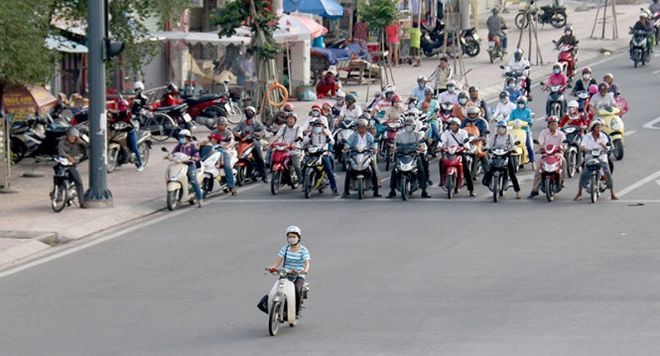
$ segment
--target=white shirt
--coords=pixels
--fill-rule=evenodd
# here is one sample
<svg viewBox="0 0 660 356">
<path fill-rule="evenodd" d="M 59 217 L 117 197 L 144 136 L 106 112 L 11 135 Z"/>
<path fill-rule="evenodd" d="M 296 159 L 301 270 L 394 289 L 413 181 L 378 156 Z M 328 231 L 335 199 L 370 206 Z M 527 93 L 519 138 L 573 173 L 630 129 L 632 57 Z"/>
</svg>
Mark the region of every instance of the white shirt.
<svg viewBox="0 0 660 356">
<path fill-rule="evenodd" d="M 585 150 L 589 158 L 592 149 L 601 149 L 601 153 L 597 158 L 602 162 L 607 162 L 607 150 L 600 145 L 601 143 L 606 145 L 609 141 L 605 133 L 601 132 L 597 140 L 594 137 L 591 131 L 583 136 L 583 139 L 581 145 Z"/>
<path fill-rule="evenodd" d="M 468 138 L 469 134 L 463 129 L 459 128 L 457 132 L 453 133 L 450 129 L 446 130 L 442 133 L 438 147 L 443 147 L 445 148 L 451 146 L 461 146 L 465 148 L 469 148 L 469 143 L 463 143 Z"/>
<path fill-rule="evenodd" d="M 509 101 L 505 104 L 498 102 L 498 103 L 492 117 L 494 119 L 499 118 L 497 117 L 501 115 L 503 120 L 508 120 L 510 114 L 512 110 L 516 109 L 516 104 L 515 104 L 510 101 Z"/>
<path fill-rule="evenodd" d="M 355 146 L 360 146 L 362 145 L 367 146 L 368 144 L 367 139 L 367 135 L 365 132 L 364 136 L 363 136 L 358 133 L 357 136 L 357 145 Z"/>
<path fill-rule="evenodd" d="M 519 61 L 515 61 L 514 57 L 509 63 L 506 68 L 506 71 L 509 72 L 514 70 L 520 73 L 522 73 L 525 68 L 530 66 L 530 62 L 525 58 L 523 58 Z"/>
<path fill-rule="evenodd" d="M 287 125 L 283 125 L 279 130 L 276 135 L 279 136 L 279 141 L 288 143 L 292 144 L 298 139 L 302 139 L 303 135 L 303 130 L 297 124 L 292 127 L 288 127 Z"/>
<path fill-rule="evenodd" d="M 448 91 L 444 91 L 438 95 L 437 100 L 439 104 L 446 103 L 444 102 L 458 103 L 458 94 L 455 90 L 452 94 Z"/>
<path fill-rule="evenodd" d="M 343 119 L 353 121 L 357 120 L 357 119 L 362 113 L 362 109 L 359 105 L 355 104 L 353 109 L 348 109 L 347 105 L 344 105 L 341 110 L 339 115 Z"/>
<path fill-rule="evenodd" d="M 321 147 L 326 144 L 334 144 L 334 140 L 331 132 L 327 129 L 323 128 L 322 133 L 318 134 L 313 132 L 309 135 L 305 136 L 303 143 L 303 147 L 308 145 Z"/>
</svg>

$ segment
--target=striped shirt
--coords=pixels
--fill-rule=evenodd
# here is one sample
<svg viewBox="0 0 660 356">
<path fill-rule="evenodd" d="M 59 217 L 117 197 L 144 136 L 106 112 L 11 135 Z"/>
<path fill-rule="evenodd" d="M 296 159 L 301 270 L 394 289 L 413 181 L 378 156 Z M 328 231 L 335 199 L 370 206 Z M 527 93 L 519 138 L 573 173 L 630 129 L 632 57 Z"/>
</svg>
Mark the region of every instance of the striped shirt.
<svg viewBox="0 0 660 356">
<path fill-rule="evenodd" d="M 281 248 L 278 255 L 284 259 L 284 263 L 283 267 L 288 270 L 293 270 L 302 271 L 305 265 L 304 261 L 310 259 L 309 253 L 305 246 L 301 245 L 299 250 L 296 252 L 292 251 L 289 245 L 286 245 Z M 305 275 L 298 275 L 300 277 L 305 279 Z"/>
</svg>

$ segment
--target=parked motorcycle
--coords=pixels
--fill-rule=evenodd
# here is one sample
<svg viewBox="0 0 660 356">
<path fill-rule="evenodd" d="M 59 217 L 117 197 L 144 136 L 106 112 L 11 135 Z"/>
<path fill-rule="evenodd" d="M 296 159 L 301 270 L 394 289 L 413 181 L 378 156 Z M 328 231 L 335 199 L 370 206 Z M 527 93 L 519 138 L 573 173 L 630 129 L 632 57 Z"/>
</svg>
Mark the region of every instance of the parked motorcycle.
<svg viewBox="0 0 660 356">
<path fill-rule="evenodd" d="M 541 183 L 540 188 L 543 193 L 545 193 L 548 202 L 553 202 L 555 194 L 559 193 L 563 188 L 563 183 L 561 180 L 561 172 L 562 168 L 561 161 L 561 146 L 548 145 L 541 148 L 540 168 L 541 176 Z"/>
<path fill-rule="evenodd" d="M 329 184 L 329 179 L 325 171 L 323 163 L 323 158 L 327 151 L 327 144 L 323 147 L 315 146 L 311 146 L 305 149 L 306 154 L 304 158 L 303 173 L 303 189 L 305 198 L 308 199 L 311 195 L 313 191 L 318 190 L 320 194 Z"/>
<path fill-rule="evenodd" d="M 442 53 L 442 49 L 444 45 L 444 39 L 434 41 L 428 33 L 422 35 L 421 40 L 421 49 L 423 54 L 428 57 L 432 57 L 438 54 Z"/>
<path fill-rule="evenodd" d="M 344 120 L 339 123 L 337 128 L 333 133 L 335 144 L 334 143 L 335 155 L 336 158 L 340 163 L 343 171 L 347 171 L 349 166 L 349 162 L 347 154 L 343 150 L 347 142 L 349 137 L 355 132 L 354 125 L 353 121 L 349 120 Z"/>
<path fill-rule="evenodd" d="M 586 183 L 585 189 L 590 194 L 591 202 L 596 203 L 599 197 L 600 193 L 604 192 L 607 188 L 606 177 L 604 173 L 602 164 L 608 162 L 602 162 L 599 158 L 602 153 L 602 149 L 598 148 L 585 152 L 585 166 L 589 173 L 589 179 Z"/>
<path fill-rule="evenodd" d="M 155 141 L 162 142 L 171 137 L 175 137 L 180 129 L 184 129 L 192 130 L 194 126 L 193 124 L 192 117 L 187 112 L 189 104 L 183 103 L 175 106 L 159 107 L 154 109 L 153 114 L 147 121 L 145 124 L 146 129 L 151 133 L 152 137 Z"/>
<path fill-rule="evenodd" d="M 405 145 L 400 145 L 396 153 L 396 164 L 394 173 L 398 179 L 398 183 L 396 188 L 401 194 L 402 199 L 406 201 L 414 192 L 420 188 L 417 177 L 419 173 L 417 165 L 417 161 L 419 154 L 417 150 L 417 144 L 409 144 Z"/>
<path fill-rule="evenodd" d="M 60 139 L 64 137 L 70 126 L 68 125 L 55 124 L 50 116 L 30 116 L 25 121 L 12 124 L 10 142 L 11 161 L 16 164 L 26 157 L 37 157 L 50 160 L 53 156 L 57 155 L 57 149 Z"/>
<path fill-rule="evenodd" d="M 175 209 L 179 203 L 187 201 L 192 205 L 195 201 L 195 191 L 188 179 L 187 171 L 189 166 L 184 162 L 190 161 L 191 157 L 181 152 L 177 152 L 170 155 L 165 147 L 161 147 L 161 151 L 168 153 L 164 158 L 173 162 L 167 167 L 165 176 L 167 193 L 167 206 L 170 211 Z M 201 184 L 204 178 L 204 167 L 200 166 L 196 171 L 196 175 L 197 181 Z"/>
<path fill-rule="evenodd" d="M 442 178 L 442 188 L 447 191 L 447 198 L 451 199 L 453 195 L 458 193 L 458 191 L 463 184 L 463 165 L 461 153 L 464 151 L 464 148 L 456 145 L 452 145 L 444 149 L 442 160 L 443 171 Z"/>
<path fill-rule="evenodd" d="M 50 193 L 51 205 L 53 211 L 57 213 L 62 211 L 66 207 L 76 203 L 77 193 L 75 185 L 69 174 L 69 167 L 74 166 L 66 157 L 60 156 L 55 156 L 53 160 L 57 163 L 53 168 L 55 173 L 53 179 L 53 187 Z"/>
<path fill-rule="evenodd" d="M 564 154 L 568 171 L 566 173 L 569 178 L 572 178 L 575 174 L 580 172 L 583 162 L 582 155 L 579 154 L 582 140 L 582 136 L 585 128 L 576 126 L 567 126 L 560 129 L 565 133 L 568 146 Z"/>
<path fill-rule="evenodd" d="M 230 189 L 227 185 L 225 173 L 224 169 L 218 166 L 222 156 L 224 150 L 218 145 L 213 146 L 207 145 L 200 148 L 200 155 L 204 169 L 204 178 L 201 187 L 204 199 L 213 191 L 215 182 L 217 181 L 221 190 L 229 193 Z M 236 181 L 237 172 L 235 166 L 238 161 L 238 157 L 236 151 L 233 149 L 229 149 L 230 162 L 224 162 L 232 167 L 232 173 Z"/>
<path fill-rule="evenodd" d="M 566 25 L 567 19 L 566 7 L 562 6 L 548 5 L 542 6 L 539 8 L 532 3 L 530 8 L 527 12 L 524 8 L 519 10 L 514 21 L 517 27 L 520 29 L 526 28 L 531 21 L 536 21 L 543 25 L 549 23 L 555 28 L 561 28 Z"/>
<path fill-rule="evenodd" d="M 122 121 L 111 124 L 111 128 L 108 133 L 107 162 L 106 167 L 107 173 L 113 172 L 115 168 L 125 164 L 133 163 L 137 166 L 138 162 L 136 154 L 130 148 L 127 140 L 128 133 L 134 128 L 125 122 Z M 149 152 L 153 144 L 151 138 L 151 133 L 147 130 L 137 130 L 138 138 L 137 146 L 142 160 L 142 165 L 146 166 L 149 159 Z"/>
<path fill-rule="evenodd" d="M 296 296 L 295 286 L 289 277 L 293 276 L 297 274 L 297 270 L 288 271 L 284 268 L 271 270 L 270 273 L 278 275 L 278 279 L 273 286 L 268 295 L 268 314 L 269 318 L 268 327 L 270 335 L 273 336 L 277 335 L 279 329 L 279 325 L 286 322 L 292 327 L 296 326 L 299 318 L 296 318 L 296 297 L 300 298 L 301 311 L 305 299 L 307 299 L 309 288 L 309 284 L 305 281 L 300 295 Z"/>
<path fill-rule="evenodd" d="M 646 31 L 638 30 L 634 31 L 630 28 L 632 32 L 632 37 L 629 44 L 630 50 L 630 55 L 636 69 L 639 65 L 640 62 L 643 65 L 650 62 L 651 57 L 649 51 L 647 51 L 647 41 L 650 41 L 649 36 Z"/>
<path fill-rule="evenodd" d="M 272 159 L 271 161 L 272 165 L 271 170 L 272 174 L 271 181 L 271 192 L 274 196 L 278 194 L 281 186 L 288 185 L 293 189 L 297 188 L 299 184 L 299 177 L 297 177 L 293 164 L 290 152 L 293 148 L 291 144 L 284 142 L 277 142 L 272 144 L 273 150 Z"/>
<path fill-rule="evenodd" d="M 358 199 L 362 199 L 364 192 L 373 189 L 371 178 L 375 173 L 372 168 L 371 163 L 373 158 L 371 150 L 366 144 L 358 144 L 353 151 L 349 152 L 348 154 L 350 161 L 350 170 L 346 173 L 350 175 L 349 186 L 350 190 L 357 191 L 358 193 Z"/>
<path fill-rule="evenodd" d="M 600 110 L 592 119 L 600 119 L 604 124 L 602 131 L 610 136 L 613 148 L 612 149 L 612 153 L 616 160 L 621 160 L 624 156 L 624 144 L 623 140 L 625 131 L 624 130 L 624 123 L 619 115 L 621 111 L 619 108 L 612 108 L 612 111 Z"/>
</svg>

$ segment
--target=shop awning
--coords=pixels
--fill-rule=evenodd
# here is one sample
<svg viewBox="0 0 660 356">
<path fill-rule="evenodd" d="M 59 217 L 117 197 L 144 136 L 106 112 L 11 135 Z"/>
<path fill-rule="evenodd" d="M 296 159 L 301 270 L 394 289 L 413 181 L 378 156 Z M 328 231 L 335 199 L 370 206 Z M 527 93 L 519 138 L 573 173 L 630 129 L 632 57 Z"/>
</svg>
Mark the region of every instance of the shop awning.
<svg viewBox="0 0 660 356">
<path fill-rule="evenodd" d="M 293 42 L 297 41 L 310 40 L 321 36 L 327 33 L 328 29 L 309 18 L 293 15 L 285 15 L 287 14 L 281 16 L 278 22 L 278 29 L 273 33 L 273 37 L 277 43 Z"/>
<path fill-rule="evenodd" d="M 50 34 L 45 40 L 45 46 L 49 49 L 67 53 L 87 53 L 88 49 L 86 46 L 71 40 L 59 35 Z"/>
<path fill-rule="evenodd" d="M 284 11 L 291 13 L 297 11 L 301 13 L 305 13 L 317 15 L 328 18 L 341 18 L 344 14 L 344 7 L 335 0 L 284 0 L 283 5 Z"/>
</svg>

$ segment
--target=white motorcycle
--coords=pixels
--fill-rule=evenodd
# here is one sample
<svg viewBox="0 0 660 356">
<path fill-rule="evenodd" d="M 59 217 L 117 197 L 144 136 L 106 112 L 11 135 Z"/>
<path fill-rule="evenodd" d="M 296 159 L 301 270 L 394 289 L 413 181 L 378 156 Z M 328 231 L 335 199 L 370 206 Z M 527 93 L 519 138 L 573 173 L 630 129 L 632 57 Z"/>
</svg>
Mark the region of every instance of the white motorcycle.
<svg viewBox="0 0 660 356">
<path fill-rule="evenodd" d="M 174 210 L 179 203 L 187 201 L 192 205 L 195 201 L 195 191 L 188 179 L 187 171 L 188 167 L 186 163 L 192 157 L 180 152 L 172 154 L 163 157 L 173 162 L 167 167 L 165 176 L 167 192 L 167 206 L 169 210 Z M 204 178 L 204 165 L 198 167 L 196 173 L 197 181 L 202 182 Z M 162 147 L 162 151 L 167 152 L 166 148 Z"/>
<path fill-rule="evenodd" d="M 201 188 L 205 200 L 209 193 L 213 191 L 215 181 L 218 181 L 220 187 L 224 192 L 228 192 L 231 189 L 227 186 L 224 168 L 218 168 L 217 164 L 222 158 L 222 150 L 219 144 L 211 147 L 205 147 L 201 150 L 208 149 L 212 151 L 202 156 L 203 158 L 202 165 L 204 169 L 204 176 Z M 229 153 L 230 159 L 229 163 L 232 168 L 232 173 L 234 177 L 234 181 L 236 181 L 237 169 L 236 171 L 235 166 L 238 161 L 238 157 L 237 153 L 234 149 L 225 150 Z"/>
<path fill-rule="evenodd" d="M 294 270 L 289 271 L 283 268 L 278 269 L 272 269 L 270 272 L 278 275 L 278 279 L 274 284 L 268 295 L 268 314 L 269 318 L 268 325 L 270 335 L 275 336 L 278 331 L 280 323 L 288 322 L 291 327 L 297 326 L 298 317 L 296 318 L 295 284 L 288 278 L 298 273 Z M 307 297 L 309 286 L 307 282 L 305 282 L 302 289 L 300 297 L 300 308 L 303 309 L 303 302 Z"/>
</svg>

